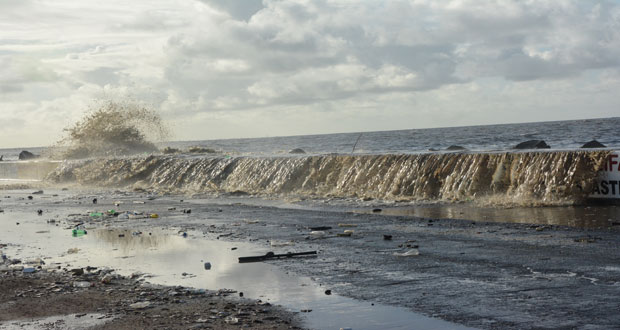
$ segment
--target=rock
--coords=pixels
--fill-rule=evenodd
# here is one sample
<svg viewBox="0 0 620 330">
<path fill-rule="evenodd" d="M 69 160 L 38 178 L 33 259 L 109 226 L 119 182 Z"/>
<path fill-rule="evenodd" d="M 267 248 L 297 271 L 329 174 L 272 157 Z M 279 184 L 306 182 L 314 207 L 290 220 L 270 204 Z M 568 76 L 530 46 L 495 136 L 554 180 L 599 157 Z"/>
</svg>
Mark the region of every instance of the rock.
<svg viewBox="0 0 620 330">
<path fill-rule="evenodd" d="M 527 140 L 529 141 L 522 142 L 516 145 L 513 149 L 549 149 L 550 147 L 551 146 L 547 145 L 545 141 L 541 140 Z"/>
<path fill-rule="evenodd" d="M 70 272 L 75 276 L 80 276 L 84 274 L 84 272 L 83 268 L 74 268 L 76 269 L 71 269 Z"/>
<path fill-rule="evenodd" d="M 25 160 L 34 159 L 39 157 L 39 155 L 36 155 L 28 151 L 24 150 L 22 151 L 21 151 L 18 157 L 19 160 Z"/>
<path fill-rule="evenodd" d="M 289 154 L 303 154 L 307 153 L 302 149 L 300 148 L 296 148 L 291 150 L 290 149 Z"/>
<path fill-rule="evenodd" d="M 606 146 L 599 142 L 595 140 L 593 140 L 584 144 L 581 148 L 605 148 Z"/>
<path fill-rule="evenodd" d="M 86 288 L 91 286 L 91 283 L 87 281 L 77 281 L 79 282 L 74 282 L 73 285 L 75 287 Z"/>
<path fill-rule="evenodd" d="M 456 145 L 452 145 L 445 149 L 448 151 L 452 151 L 467 150 L 467 148 L 460 146 Z"/>
<path fill-rule="evenodd" d="M 165 147 L 162 151 L 163 154 L 168 154 L 179 153 L 180 151 L 179 149 L 170 147 Z"/>
<path fill-rule="evenodd" d="M 101 280 L 101 283 L 106 284 L 110 284 L 112 281 L 114 277 L 114 276 L 110 275 L 112 274 L 108 274 L 104 276 L 103 276 Z"/>
<path fill-rule="evenodd" d="M 140 302 L 134 303 L 129 305 L 130 308 L 135 309 L 143 309 L 148 307 L 152 304 L 150 302 L 146 301 L 142 302 Z"/>
<path fill-rule="evenodd" d="M 328 290 L 325 291 L 326 296 L 327 295 L 331 295 L 332 293 L 332 291 L 328 289 Z"/>
<path fill-rule="evenodd" d="M 216 151 L 212 149 L 198 146 L 191 146 L 187 151 L 191 153 L 216 153 Z"/>
</svg>

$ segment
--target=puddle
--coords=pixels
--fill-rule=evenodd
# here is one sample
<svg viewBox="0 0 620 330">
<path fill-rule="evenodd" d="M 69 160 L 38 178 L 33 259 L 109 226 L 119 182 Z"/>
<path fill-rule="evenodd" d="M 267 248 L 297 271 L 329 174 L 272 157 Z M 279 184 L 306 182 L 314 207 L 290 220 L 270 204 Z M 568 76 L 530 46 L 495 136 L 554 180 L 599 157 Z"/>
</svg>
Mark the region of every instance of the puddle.
<svg viewBox="0 0 620 330">
<path fill-rule="evenodd" d="M 20 212 L 14 212 L 9 215 L 0 213 L 0 242 L 9 245 L 3 249 L 8 255 L 19 256 L 24 262 L 30 259 L 51 257 L 45 260 L 47 267 L 57 262 L 64 265 L 70 263 L 72 267 L 94 266 L 114 268 L 119 274 L 128 275 L 137 272 L 146 274 L 147 281 L 155 284 L 178 285 L 215 290 L 225 288 L 243 292 L 245 297 L 259 299 L 283 306 L 293 311 L 312 310 L 302 314 L 308 327 L 316 329 L 410 329 L 414 328 L 435 329 L 468 329 L 466 327 L 417 314 L 405 309 L 346 298 L 336 294 L 326 295 L 324 287 L 320 287 L 309 278 L 286 273 L 277 267 L 277 262 L 296 262 L 292 260 L 283 260 L 272 263 L 237 263 L 238 257 L 264 254 L 269 250 L 246 242 L 237 243 L 206 239 L 201 233 L 189 232 L 187 238 L 172 230 L 143 230 L 139 235 L 137 230 L 113 230 L 107 229 L 89 230 L 85 236 L 72 237 L 71 230 L 59 226 L 42 223 L 43 219 Z M 209 270 L 205 270 L 205 261 L 212 265 Z M 15 223 L 15 218 L 20 218 L 20 226 Z"/>
<path fill-rule="evenodd" d="M 581 228 L 606 228 L 620 225 L 620 206 L 576 206 L 554 207 L 538 207 L 492 208 L 476 207 L 464 205 L 442 205 L 422 205 L 415 207 L 391 208 L 383 208 L 380 214 L 389 215 L 425 217 L 430 218 L 458 219 L 474 221 L 520 223 L 567 226 Z M 357 212 L 373 213 L 369 210 L 359 210 Z"/>
<path fill-rule="evenodd" d="M 109 321 L 113 320 L 113 317 L 106 317 L 105 315 L 93 313 L 94 314 L 78 314 L 60 315 L 43 318 L 33 319 L 14 320 L 2 322 L 0 322 L 0 330 L 20 330 L 24 329 L 43 330 L 53 329 L 58 330 L 80 329 L 84 329 L 105 324 Z"/>
</svg>

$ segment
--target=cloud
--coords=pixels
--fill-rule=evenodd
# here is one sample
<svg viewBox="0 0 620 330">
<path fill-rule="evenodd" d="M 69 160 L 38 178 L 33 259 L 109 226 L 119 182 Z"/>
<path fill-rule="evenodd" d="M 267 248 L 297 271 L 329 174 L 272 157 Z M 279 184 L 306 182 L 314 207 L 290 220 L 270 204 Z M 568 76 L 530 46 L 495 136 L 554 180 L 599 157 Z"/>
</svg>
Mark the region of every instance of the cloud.
<svg viewBox="0 0 620 330">
<path fill-rule="evenodd" d="M 579 93 L 598 98 L 597 113 L 608 114 L 604 107 L 616 107 L 613 75 L 620 67 L 620 4 L 616 1 L 589 2 L 573 0 L 548 1 L 416 0 L 406 1 L 294 0 L 175 1 L 171 0 L 135 1 L 129 4 L 114 0 L 103 2 L 85 0 L 80 2 L 62 1 L 19 2 L 19 8 L 0 3 L 0 30 L 4 31 L 0 45 L 0 106 L 7 110 L 21 102 L 28 102 L 30 111 L 61 113 L 65 116 L 77 116 L 88 100 L 103 95 L 131 95 L 157 106 L 170 121 L 194 121 L 197 128 L 215 118 L 234 123 L 234 117 L 262 118 L 266 126 L 273 125 L 268 131 L 287 133 L 291 131 L 277 128 L 284 118 L 311 123 L 308 133 L 353 129 L 342 118 L 358 113 L 355 130 L 401 128 L 412 123 L 407 119 L 424 117 L 424 125 L 449 125 L 446 121 L 460 121 L 464 112 L 477 119 L 519 117 L 495 116 L 510 107 L 501 104 L 503 98 L 510 102 L 525 98 L 539 101 L 554 98 L 548 105 L 551 116 L 563 120 L 567 112 L 576 117 L 579 110 L 560 110 L 564 101 L 567 109 L 587 104 L 578 99 L 571 103 L 561 99 Z M 228 130 L 226 134 L 248 134 L 247 126 Z M 333 124 L 320 124 L 321 119 L 337 121 Z M 33 17 L 37 17 L 37 24 L 24 24 Z M 496 102 L 491 108 L 485 100 Z"/>
<path fill-rule="evenodd" d="M 199 0 L 205 3 L 216 8 L 224 11 L 230 15 L 234 18 L 240 20 L 248 20 L 255 14 L 259 11 L 264 8 L 262 0 Z"/>
</svg>

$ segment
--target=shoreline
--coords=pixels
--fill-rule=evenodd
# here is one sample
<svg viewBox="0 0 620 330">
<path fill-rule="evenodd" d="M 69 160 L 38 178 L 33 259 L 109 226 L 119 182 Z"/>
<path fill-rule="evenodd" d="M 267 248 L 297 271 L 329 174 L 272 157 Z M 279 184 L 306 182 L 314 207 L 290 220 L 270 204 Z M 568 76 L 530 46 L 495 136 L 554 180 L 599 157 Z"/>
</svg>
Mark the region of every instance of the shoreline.
<svg viewBox="0 0 620 330">
<path fill-rule="evenodd" d="M 237 329 L 241 327 L 250 327 L 254 329 L 300 329 L 298 317 L 268 303 L 235 297 L 236 292 L 199 290 L 177 286 L 173 287 L 150 285 L 144 285 L 143 280 L 132 279 L 97 269 L 89 271 L 82 268 L 71 270 L 60 270 L 51 272 L 40 269 L 31 274 L 15 269 L 0 271 L 0 302 L 3 307 L 0 311 L 0 329 L 21 327 L 50 329 L 46 326 L 51 316 L 58 323 L 93 329 L 134 329 L 138 328 L 159 329 Z M 86 323 L 71 324 L 84 317 Z M 9 258 L 8 263 L 18 261 Z"/>
<path fill-rule="evenodd" d="M 299 209 L 266 205 L 249 205 L 231 198 L 223 203 L 177 195 L 160 196 L 151 193 L 103 190 L 51 192 L 35 196 L 32 202 L 25 197 L 32 192 L 22 190 L 19 196 L 11 192 L 3 192 L 14 197 L 1 200 L 4 219 L 18 217 L 41 223 L 51 217 L 67 224 L 83 221 L 92 228 L 147 231 L 161 228 L 170 231 L 185 231 L 201 239 L 230 243 L 237 247 L 247 243 L 267 251 L 281 252 L 318 250 L 317 258 L 284 259 L 264 263 L 289 273 L 310 278 L 322 288 L 334 293 L 330 297 L 339 296 L 357 299 L 364 304 L 377 304 L 368 308 L 370 312 L 379 312 L 379 304 L 401 307 L 414 312 L 453 322 L 449 324 L 486 329 L 550 328 L 585 327 L 604 329 L 620 323 L 620 317 L 615 311 L 620 293 L 620 239 L 618 226 L 601 229 L 583 229 L 543 224 L 495 223 L 354 212 L 335 209 Z M 157 212 L 158 218 L 120 219 L 114 216 L 88 220 L 87 211 L 115 208 L 118 201 L 122 211 Z M 320 235 L 312 233 L 312 227 L 332 227 Z M 185 283 L 192 279 L 177 276 L 177 280 Z M 319 309 L 304 316 L 317 317 Z M 36 209 L 43 209 L 43 217 L 36 216 Z M 2 226 L 15 226 L 14 223 L 3 221 Z M 351 236 L 341 235 L 345 230 L 352 230 Z M 191 213 L 183 213 L 183 209 L 191 209 Z M 96 196 L 98 204 L 91 204 Z"/>
</svg>

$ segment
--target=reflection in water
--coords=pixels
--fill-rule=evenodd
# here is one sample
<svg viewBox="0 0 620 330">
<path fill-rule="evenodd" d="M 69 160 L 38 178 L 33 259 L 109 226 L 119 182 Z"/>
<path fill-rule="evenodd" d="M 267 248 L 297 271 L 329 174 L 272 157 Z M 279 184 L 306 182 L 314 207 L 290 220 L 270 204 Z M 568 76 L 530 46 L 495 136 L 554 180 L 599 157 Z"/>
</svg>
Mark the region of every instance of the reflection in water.
<svg viewBox="0 0 620 330">
<path fill-rule="evenodd" d="M 160 247 L 164 247 L 169 244 L 173 244 L 170 235 L 166 235 L 159 231 L 142 232 L 137 230 L 133 231 L 127 230 L 109 229 L 107 230 L 97 230 L 93 231 L 93 236 L 100 240 L 112 245 L 125 253 L 130 251 L 137 250 L 155 249 Z"/>
<path fill-rule="evenodd" d="M 582 228 L 606 228 L 611 226 L 620 225 L 620 206 L 581 206 L 559 207 L 535 207 L 493 208 L 478 207 L 467 205 L 421 205 L 415 207 L 383 209 L 381 213 L 389 215 L 411 216 L 442 219 L 459 219 L 475 221 L 516 223 L 525 223 L 566 226 Z"/>
<path fill-rule="evenodd" d="M 337 329 L 343 327 L 350 327 L 357 330 L 383 329 L 467 329 L 462 326 L 416 314 L 406 309 L 359 301 L 334 294 L 328 295 L 309 278 L 292 275 L 284 272 L 273 264 L 263 263 L 239 264 L 237 257 L 267 253 L 266 247 L 246 242 L 230 242 L 204 239 L 199 232 L 188 232 L 189 237 L 185 238 L 172 231 L 149 229 L 140 235 L 132 235 L 136 230 L 117 230 L 99 229 L 89 230 L 87 235 L 72 238 L 70 229 L 41 223 L 40 218 L 32 212 L 28 213 L 0 214 L 0 241 L 7 245 L 5 252 L 9 255 L 16 255 L 18 250 L 23 259 L 53 258 L 45 262 L 51 267 L 56 267 L 57 263 L 78 267 L 109 267 L 126 276 L 136 272 L 152 275 L 147 281 L 158 284 L 180 285 L 198 288 L 213 289 L 227 288 L 244 292 L 244 296 L 280 304 L 292 310 L 309 309 L 314 311 L 304 316 L 309 328 L 326 329 Z M 6 221 L 18 215 L 22 222 L 18 227 L 14 221 Z M 211 269 L 205 270 L 204 262 L 211 262 Z M 78 253 L 67 253 L 69 249 Z"/>
</svg>

